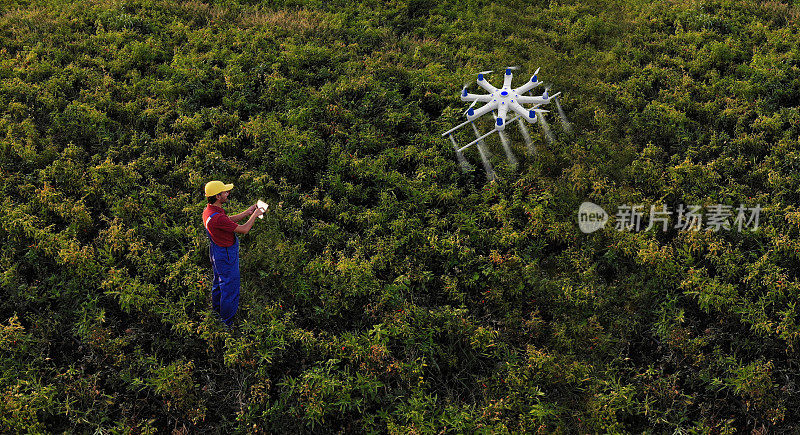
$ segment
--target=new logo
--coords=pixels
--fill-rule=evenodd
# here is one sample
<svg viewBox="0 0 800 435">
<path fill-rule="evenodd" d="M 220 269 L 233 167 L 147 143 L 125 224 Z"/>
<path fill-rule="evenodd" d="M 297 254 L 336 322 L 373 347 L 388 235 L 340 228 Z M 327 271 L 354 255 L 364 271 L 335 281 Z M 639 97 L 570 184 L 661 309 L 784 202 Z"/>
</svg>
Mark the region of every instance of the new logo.
<svg viewBox="0 0 800 435">
<path fill-rule="evenodd" d="M 578 213 L 578 223 L 581 231 L 588 234 L 603 228 L 608 220 L 608 215 L 603 208 L 591 202 L 585 202 L 580 205 Z"/>
</svg>

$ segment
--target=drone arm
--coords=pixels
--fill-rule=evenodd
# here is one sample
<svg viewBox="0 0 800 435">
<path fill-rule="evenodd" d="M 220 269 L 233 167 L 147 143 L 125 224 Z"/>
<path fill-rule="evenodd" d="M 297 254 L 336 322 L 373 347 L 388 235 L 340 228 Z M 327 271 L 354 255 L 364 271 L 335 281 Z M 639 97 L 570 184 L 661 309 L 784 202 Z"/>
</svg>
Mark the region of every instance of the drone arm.
<svg viewBox="0 0 800 435">
<path fill-rule="evenodd" d="M 510 109 L 525 119 L 530 123 L 536 123 L 538 119 L 536 115 L 536 111 L 532 109 L 533 110 L 528 110 L 523 107 L 519 104 L 515 102 L 511 102 L 509 106 L 509 110 Z"/>
<path fill-rule="evenodd" d="M 490 93 L 493 93 L 497 91 L 497 88 L 496 88 L 489 83 L 488 82 L 482 75 L 479 75 L 479 77 L 477 81 L 477 84 L 485 90 Z"/>
<path fill-rule="evenodd" d="M 513 76 L 510 69 L 507 69 L 505 73 L 504 78 L 503 88 L 511 89 L 510 88 L 512 82 Z"/>
<path fill-rule="evenodd" d="M 499 104 L 497 112 L 497 117 L 495 122 L 496 124 L 496 129 L 500 131 L 504 130 L 505 126 L 505 121 L 507 116 L 507 112 L 509 108 L 509 104 Z"/>
<path fill-rule="evenodd" d="M 462 94 L 461 96 L 461 100 L 464 101 L 469 101 L 488 102 L 492 101 L 493 97 L 490 95 L 480 95 L 468 93 L 469 94 Z"/>
<path fill-rule="evenodd" d="M 540 85 L 542 82 L 537 81 L 539 80 L 534 80 L 535 76 L 533 78 L 525 84 L 518 88 L 514 90 L 517 94 L 521 95 Z"/>
<path fill-rule="evenodd" d="M 467 116 L 467 120 L 471 121 L 497 108 L 497 102 L 491 102 L 484 105 L 478 109 L 470 109 L 471 113 L 468 110 Z"/>
<path fill-rule="evenodd" d="M 549 98 L 538 97 L 528 96 L 519 96 L 518 98 L 517 96 L 517 101 L 522 104 L 545 104 L 549 103 Z"/>
</svg>

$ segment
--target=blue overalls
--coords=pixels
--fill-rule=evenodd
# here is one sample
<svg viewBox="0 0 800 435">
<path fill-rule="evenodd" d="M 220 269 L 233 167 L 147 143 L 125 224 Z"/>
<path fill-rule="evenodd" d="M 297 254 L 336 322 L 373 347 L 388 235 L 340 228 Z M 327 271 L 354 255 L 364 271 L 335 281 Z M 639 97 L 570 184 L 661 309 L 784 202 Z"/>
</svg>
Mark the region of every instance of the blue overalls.
<svg viewBox="0 0 800 435">
<path fill-rule="evenodd" d="M 235 243 L 229 247 L 221 247 L 214 242 L 207 228 L 206 232 L 210 242 L 209 251 L 214 276 L 212 287 L 212 309 L 218 313 L 225 324 L 230 326 L 238 309 L 240 286 L 239 255 L 239 243 L 238 238 L 234 233 Z M 209 215 L 208 222 L 217 213 Z"/>
</svg>

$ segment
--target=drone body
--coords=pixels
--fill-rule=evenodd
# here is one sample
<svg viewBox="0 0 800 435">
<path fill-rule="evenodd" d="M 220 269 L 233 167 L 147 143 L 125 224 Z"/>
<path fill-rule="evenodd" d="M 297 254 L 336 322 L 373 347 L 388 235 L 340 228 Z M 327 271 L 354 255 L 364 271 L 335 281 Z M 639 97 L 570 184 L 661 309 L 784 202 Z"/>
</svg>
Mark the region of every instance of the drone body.
<svg viewBox="0 0 800 435">
<path fill-rule="evenodd" d="M 541 97 L 523 95 L 541 84 L 537 79 L 538 69 L 527 83 L 517 88 L 510 88 L 513 79 L 512 68 L 507 68 L 505 72 L 503 87 L 498 89 L 489 83 L 484 76 L 485 72 L 478 74 L 477 85 L 486 90 L 489 94 L 480 95 L 468 93 L 465 87 L 461 92 L 461 101 L 472 101 L 473 105 L 467 110 L 466 114 L 468 121 L 473 121 L 481 116 L 490 112 L 496 111 L 495 129 L 502 132 L 505 128 L 507 112 L 511 110 L 530 123 L 537 123 L 537 113 L 543 113 L 548 111 L 536 108 L 543 104 L 547 104 L 553 99 L 557 97 L 560 93 L 550 96 L 546 90 Z M 477 109 L 472 108 L 476 102 L 485 102 L 483 106 Z M 526 109 L 522 104 L 531 104 L 532 108 Z"/>
</svg>

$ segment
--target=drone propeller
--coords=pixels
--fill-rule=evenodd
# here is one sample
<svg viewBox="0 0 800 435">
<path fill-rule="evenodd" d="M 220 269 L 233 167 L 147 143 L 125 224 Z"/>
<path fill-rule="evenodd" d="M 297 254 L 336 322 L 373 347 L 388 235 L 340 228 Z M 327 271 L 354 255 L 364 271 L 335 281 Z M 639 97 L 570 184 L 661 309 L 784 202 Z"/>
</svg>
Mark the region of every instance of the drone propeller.
<svg viewBox="0 0 800 435">
<path fill-rule="evenodd" d="M 491 69 L 486 71 L 482 71 L 477 74 L 477 84 L 482 88 L 488 92 L 493 93 L 497 91 L 497 88 L 488 83 L 488 81 L 484 78 L 484 74 L 488 74 L 493 72 Z"/>
<path fill-rule="evenodd" d="M 537 75 L 539 71 L 539 68 L 537 68 L 530 80 L 521 86 L 513 90 L 520 95 L 524 95 L 530 91 L 534 88 L 542 84 L 538 79 Z"/>
<path fill-rule="evenodd" d="M 493 70 L 485 70 L 487 71 L 483 71 L 476 73 L 482 75 L 489 74 L 493 72 Z"/>
<path fill-rule="evenodd" d="M 553 99 L 557 97 L 557 96 L 561 94 L 561 92 L 558 92 L 554 94 L 550 95 L 550 91 L 552 87 L 552 85 L 548 83 L 545 84 L 545 89 L 543 94 L 542 97 L 546 99 Z"/>
<path fill-rule="evenodd" d="M 547 102 L 548 100 L 552 100 L 558 97 L 561 93 L 562 92 L 558 92 L 554 94 L 550 95 L 550 90 L 552 86 L 552 85 L 548 83 L 544 83 L 545 88 L 543 93 L 540 98 Z M 522 98 L 519 100 L 529 100 L 529 98 Z"/>
<path fill-rule="evenodd" d="M 558 92 L 552 95 L 548 95 L 548 98 L 551 99 L 555 100 L 561 93 L 562 92 Z"/>
<path fill-rule="evenodd" d="M 471 108 L 472 109 L 478 101 L 479 100 L 476 100 L 465 110 L 464 115 L 468 115 L 467 114 Z"/>
</svg>

